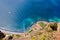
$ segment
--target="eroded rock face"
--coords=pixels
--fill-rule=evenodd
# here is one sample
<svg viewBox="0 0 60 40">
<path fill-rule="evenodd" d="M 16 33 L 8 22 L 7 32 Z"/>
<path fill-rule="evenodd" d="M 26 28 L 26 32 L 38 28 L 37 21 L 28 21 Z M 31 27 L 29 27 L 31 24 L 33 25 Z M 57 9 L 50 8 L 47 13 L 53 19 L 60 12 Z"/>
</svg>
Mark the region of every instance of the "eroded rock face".
<svg viewBox="0 0 60 40">
<path fill-rule="evenodd" d="M 14 38 L 11 36 L 9 36 L 8 40 L 12 40 Z"/>
<path fill-rule="evenodd" d="M 58 26 L 56 22 L 51 22 L 53 23 L 50 23 L 49 27 L 50 25 L 50 27 L 53 31 L 57 31 Z"/>
<path fill-rule="evenodd" d="M 0 38 L 4 38 L 5 36 L 5 34 L 0 31 Z"/>
</svg>

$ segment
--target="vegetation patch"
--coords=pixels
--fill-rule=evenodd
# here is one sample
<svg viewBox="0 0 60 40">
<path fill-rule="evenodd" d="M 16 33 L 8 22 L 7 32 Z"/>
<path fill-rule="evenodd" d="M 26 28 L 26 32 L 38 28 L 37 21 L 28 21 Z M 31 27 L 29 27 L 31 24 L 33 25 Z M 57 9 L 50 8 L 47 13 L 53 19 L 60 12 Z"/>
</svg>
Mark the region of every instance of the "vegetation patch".
<svg viewBox="0 0 60 40">
<path fill-rule="evenodd" d="M 45 27 L 47 25 L 45 23 L 41 22 L 39 22 L 39 24 L 40 26 Z"/>
<path fill-rule="evenodd" d="M 17 34 L 16 37 L 18 38 L 22 36 Z"/>
<path fill-rule="evenodd" d="M 30 33 L 34 30 L 29 30 L 29 34 Z"/>
</svg>

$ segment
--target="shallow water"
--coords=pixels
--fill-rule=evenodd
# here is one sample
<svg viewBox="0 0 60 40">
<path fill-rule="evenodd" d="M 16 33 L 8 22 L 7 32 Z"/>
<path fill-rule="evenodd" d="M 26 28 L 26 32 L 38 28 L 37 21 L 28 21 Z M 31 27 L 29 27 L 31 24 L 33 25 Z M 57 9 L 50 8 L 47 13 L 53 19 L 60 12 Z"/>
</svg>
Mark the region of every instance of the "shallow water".
<svg viewBox="0 0 60 40">
<path fill-rule="evenodd" d="M 0 28 L 11 31 L 18 32 L 22 32 L 26 31 L 29 27 L 32 27 L 30 26 L 39 20 L 47 21 L 50 22 L 48 21 L 53 21 L 60 22 L 60 1 L 58 0 L 16 0 L 18 1 L 14 0 L 9 0 L 11 1 L 7 0 L 0 0 Z"/>
</svg>

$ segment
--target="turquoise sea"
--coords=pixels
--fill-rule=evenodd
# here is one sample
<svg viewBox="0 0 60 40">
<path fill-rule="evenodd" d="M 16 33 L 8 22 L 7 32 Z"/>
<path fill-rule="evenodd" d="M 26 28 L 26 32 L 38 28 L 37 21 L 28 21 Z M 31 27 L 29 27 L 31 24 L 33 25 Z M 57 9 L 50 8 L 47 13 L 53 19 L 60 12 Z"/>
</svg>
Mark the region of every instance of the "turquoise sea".
<svg viewBox="0 0 60 40">
<path fill-rule="evenodd" d="M 30 28 L 28 27 L 31 27 L 35 22 L 40 21 L 45 21 L 49 22 L 53 21 L 56 22 L 60 22 L 60 0 L 0 0 L 0 29 L 2 29 L 15 32 L 24 32 Z"/>
</svg>

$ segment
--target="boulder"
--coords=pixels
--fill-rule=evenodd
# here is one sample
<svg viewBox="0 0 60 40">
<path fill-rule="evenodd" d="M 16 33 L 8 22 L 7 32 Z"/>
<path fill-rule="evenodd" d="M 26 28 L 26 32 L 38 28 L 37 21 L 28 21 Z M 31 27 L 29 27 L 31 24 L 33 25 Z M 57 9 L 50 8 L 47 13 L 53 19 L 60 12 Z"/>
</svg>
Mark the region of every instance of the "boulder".
<svg viewBox="0 0 60 40">
<path fill-rule="evenodd" d="M 53 23 L 50 23 L 49 27 L 50 25 L 50 27 L 53 31 L 57 31 L 58 26 L 56 22 L 51 22 Z"/>
</svg>

